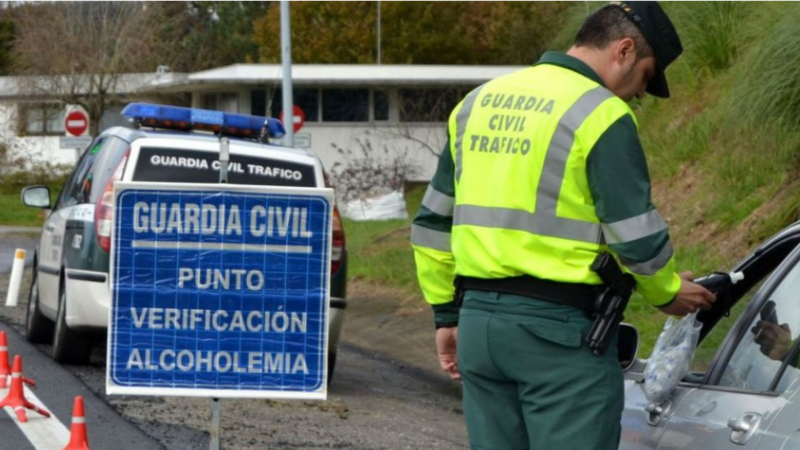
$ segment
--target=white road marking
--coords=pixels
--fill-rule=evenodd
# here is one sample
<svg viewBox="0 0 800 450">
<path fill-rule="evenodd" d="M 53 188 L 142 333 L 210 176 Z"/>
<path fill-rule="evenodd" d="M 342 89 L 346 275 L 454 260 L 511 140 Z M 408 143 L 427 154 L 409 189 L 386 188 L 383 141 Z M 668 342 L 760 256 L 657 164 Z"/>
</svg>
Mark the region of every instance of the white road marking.
<svg viewBox="0 0 800 450">
<path fill-rule="evenodd" d="M 31 410 L 26 410 L 28 421 L 27 423 L 20 423 L 11 407 L 5 407 L 3 408 L 31 443 L 38 450 L 62 450 L 68 442 L 70 438 L 70 432 L 58 419 L 47 406 L 43 404 L 27 386 L 24 386 L 25 397 L 29 401 L 51 413 L 51 417 L 47 418 Z M 0 390 L 0 398 L 4 398 L 8 390 L 8 389 Z"/>
</svg>

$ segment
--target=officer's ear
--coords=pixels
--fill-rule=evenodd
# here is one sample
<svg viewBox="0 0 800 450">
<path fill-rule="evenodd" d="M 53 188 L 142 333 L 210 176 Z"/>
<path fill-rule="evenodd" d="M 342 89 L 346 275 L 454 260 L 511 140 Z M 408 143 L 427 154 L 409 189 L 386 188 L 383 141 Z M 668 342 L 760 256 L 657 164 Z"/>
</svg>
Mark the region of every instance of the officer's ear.
<svg viewBox="0 0 800 450">
<path fill-rule="evenodd" d="M 636 41 L 630 37 L 625 37 L 616 41 L 612 45 L 612 56 L 615 62 L 621 66 L 636 63 L 637 54 Z"/>
</svg>

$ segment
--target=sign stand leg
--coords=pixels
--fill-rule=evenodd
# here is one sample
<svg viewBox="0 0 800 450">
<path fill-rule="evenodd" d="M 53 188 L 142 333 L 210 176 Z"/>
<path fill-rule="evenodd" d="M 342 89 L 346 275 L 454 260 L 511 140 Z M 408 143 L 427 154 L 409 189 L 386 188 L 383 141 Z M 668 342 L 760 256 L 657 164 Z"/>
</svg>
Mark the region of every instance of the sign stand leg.
<svg viewBox="0 0 800 450">
<path fill-rule="evenodd" d="M 212 398 L 212 420 L 210 434 L 210 450 L 220 450 L 220 416 L 221 418 L 220 409 L 220 403 L 218 398 Z"/>
<path fill-rule="evenodd" d="M 218 398 L 212 398 L 212 421 L 210 435 L 210 450 L 220 450 L 220 404 Z M 220 176 L 219 180 L 222 185 L 228 182 L 228 163 L 230 159 L 230 152 L 229 148 L 230 144 L 228 138 L 222 137 L 220 139 L 220 155 L 219 159 L 220 163 Z"/>
</svg>

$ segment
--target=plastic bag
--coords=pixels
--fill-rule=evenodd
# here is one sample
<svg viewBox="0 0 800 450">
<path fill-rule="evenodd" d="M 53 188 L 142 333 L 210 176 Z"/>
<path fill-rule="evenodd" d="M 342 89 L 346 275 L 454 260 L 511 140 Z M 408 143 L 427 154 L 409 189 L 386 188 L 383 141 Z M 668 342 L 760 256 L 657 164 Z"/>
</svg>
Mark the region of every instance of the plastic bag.
<svg viewBox="0 0 800 450">
<path fill-rule="evenodd" d="M 686 316 L 681 319 L 670 317 L 667 321 L 656 342 L 653 352 L 646 365 L 644 375 L 644 394 L 651 403 L 659 404 L 666 400 L 684 376 L 688 373 L 702 326 L 696 319 L 697 312 Z"/>
</svg>

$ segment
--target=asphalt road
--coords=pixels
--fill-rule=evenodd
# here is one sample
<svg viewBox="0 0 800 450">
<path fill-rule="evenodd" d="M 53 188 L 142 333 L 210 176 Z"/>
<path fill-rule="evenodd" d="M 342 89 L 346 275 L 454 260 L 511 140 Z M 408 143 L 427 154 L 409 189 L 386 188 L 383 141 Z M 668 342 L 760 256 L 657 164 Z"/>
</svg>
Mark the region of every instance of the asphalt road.
<svg viewBox="0 0 800 450">
<path fill-rule="evenodd" d="M 26 267 L 30 267 L 32 263 L 33 251 L 38 243 L 39 236 L 41 231 L 39 228 L 29 227 L 18 227 L 4 226 L 0 225 L 0 274 L 9 273 L 12 267 L 15 249 L 22 249 L 26 250 Z"/>
<path fill-rule="evenodd" d="M 164 449 L 162 445 L 131 423 L 120 416 L 101 398 L 96 395 L 77 377 L 36 348 L 28 344 L 18 332 L 4 323 L 0 323 L 0 331 L 6 331 L 10 355 L 22 355 L 24 376 L 34 381 L 37 385 L 32 390 L 37 400 L 38 406 L 42 406 L 55 416 L 47 418 L 32 411 L 27 411 L 28 423 L 20 423 L 9 414 L 0 413 L 0 449 L 29 450 L 36 449 L 23 434 L 23 428 L 34 428 L 48 421 L 59 421 L 67 431 L 71 426 L 72 410 L 75 395 L 81 395 L 84 400 L 86 421 L 90 426 L 89 437 L 92 448 L 101 449 L 129 450 L 146 449 Z M 63 441 L 59 447 L 40 446 L 39 450 L 49 449 L 60 450 L 68 441 Z M 0 397 L 5 397 L 7 390 L 0 390 Z M 47 424 L 49 428 L 58 424 Z"/>
</svg>

